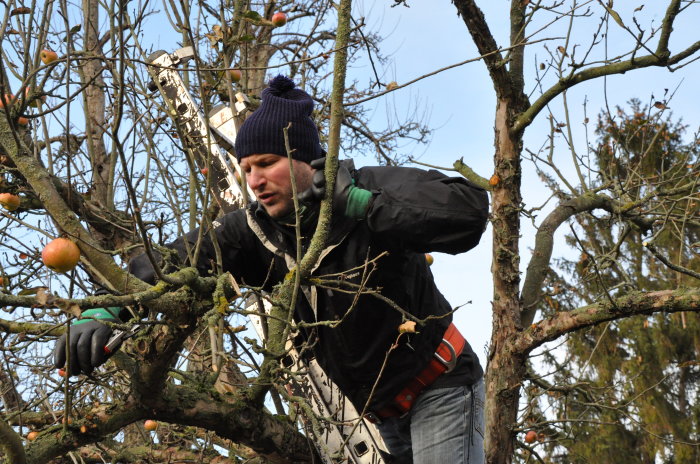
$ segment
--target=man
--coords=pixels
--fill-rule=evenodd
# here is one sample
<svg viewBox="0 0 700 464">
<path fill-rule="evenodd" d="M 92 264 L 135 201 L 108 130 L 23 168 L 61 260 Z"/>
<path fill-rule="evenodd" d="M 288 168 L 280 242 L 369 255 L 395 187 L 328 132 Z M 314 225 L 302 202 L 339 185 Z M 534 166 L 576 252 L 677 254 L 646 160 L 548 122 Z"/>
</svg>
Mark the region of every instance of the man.
<svg viewBox="0 0 700 464">
<path fill-rule="evenodd" d="M 478 242 L 488 219 L 487 193 L 462 178 L 449 178 L 438 172 L 399 167 L 368 167 L 355 170 L 351 162 L 342 162 L 333 195 L 333 219 L 326 248 L 312 276 L 324 283 L 310 286 L 305 282 L 294 312 L 296 322 L 337 321 L 333 326 L 321 324 L 303 327 L 297 341 L 308 343 L 322 368 L 359 410 L 376 423 L 396 463 L 483 463 L 483 371 L 474 352 L 451 323 L 451 307 L 438 290 L 423 253 L 431 251 L 458 253 L 472 249 Z M 297 190 L 303 203 L 301 210 L 302 248 L 306 248 L 316 226 L 319 200 L 324 194 L 323 154 L 316 127 L 311 118 L 313 100 L 288 79 L 278 75 L 263 92 L 261 106 L 242 124 L 234 149 L 258 202 L 221 218 L 214 231 L 221 254 L 223 268 L 245 284 L 271 290 L 296 264 L 295 218 L 290 171 L 283 131 L 287 126 Z M 95 351 L 105 344 L 105 325 L 93 319 L 73 328 L 71 346 L 79 363 L 70 373 L 88 373 L 104 359 Z M 214 243 L 205 237 L 196 266 L 202 275 L 209 272 L 216 257 Z M 153 283 L 156 276 L 146 256 L 139 256 L 129 266 L 138 278 Z M 199 234 L 195 230 L 171 244 L 186 261 L 186 242 L 193 245 Z M 408 320 L 417 321 L 416 332 L 399 334 L 399 325 Z M 56 365 L 64 365 L 64 340 L 56 348 Z M 107 312 L 90 314 L 94 319 L 116 320 L 115 315 Z M 365 265 L 374 260 L 376 268 Z"/>
</svg>

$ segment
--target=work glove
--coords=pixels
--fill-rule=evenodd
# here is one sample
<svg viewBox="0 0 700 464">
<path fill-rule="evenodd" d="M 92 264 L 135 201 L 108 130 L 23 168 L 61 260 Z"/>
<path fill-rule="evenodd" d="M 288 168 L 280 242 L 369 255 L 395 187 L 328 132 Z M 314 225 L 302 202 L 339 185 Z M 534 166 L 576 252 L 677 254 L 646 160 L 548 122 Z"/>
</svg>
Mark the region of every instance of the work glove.
<svg viewBox="0 0 700 464">
<path fill-rule="evenodd" d="M 333 210 L 338 213 L 347 217 L 358 219 L 365 218 L 372 195 L 370 191 L 356 187 L 349 171 L 341 163 L 338 169 L 333 198 Z M 318 202 L 322 199 L 325 193 L 325 173 L 323 169 L 325 164 L 325 157 L 311 161 L 310 166 L 316 170 L 313 175 L 311 187 L 303 192 L 299 196 L 300 200 L 307 203 Z"/>
<path fill-rule="evenodd" d="M 112 334 L 112 329 L 102 322 L 109 322 L 114 323 L 121 322 L 118 315 L 121 308 L 113 307 L 109 308 L 96 308 L 87 310 L 82 314 L 82 318 L 72 322 L 70 330 L 70 365 L 69 376 L 75 376 L 81 373 L 88 375 L 92 373 L 94 369 L 105 362 L 109 355 L 105 352 L 105 347 Z M 63 334 L 56 344 L 54 351 L 54 364 L 56 368 L 62 368 L 66 363 L 66 334 Z"/>
</svg>

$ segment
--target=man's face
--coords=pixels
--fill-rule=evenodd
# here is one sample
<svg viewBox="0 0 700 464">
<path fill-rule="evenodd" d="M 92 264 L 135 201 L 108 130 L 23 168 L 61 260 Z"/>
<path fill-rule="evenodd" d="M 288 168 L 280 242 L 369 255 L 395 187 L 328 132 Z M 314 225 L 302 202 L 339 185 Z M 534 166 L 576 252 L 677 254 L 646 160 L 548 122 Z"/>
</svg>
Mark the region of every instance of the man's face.
<svg viewBox="0 0 700 464">
<path fill-rule="evenodd" d="M 283 218 L 294 210 L 289 162 L 288 158 L 273 154 L 253 154 L 242 159 L 240 165 L 246 176 L 246 181 L 269 216 L 273 218 Z M 308 189 L 311 185 L 314 170 L 307 163 L 296 160 L 292 160 L 298 193 Z"/>
</svg>

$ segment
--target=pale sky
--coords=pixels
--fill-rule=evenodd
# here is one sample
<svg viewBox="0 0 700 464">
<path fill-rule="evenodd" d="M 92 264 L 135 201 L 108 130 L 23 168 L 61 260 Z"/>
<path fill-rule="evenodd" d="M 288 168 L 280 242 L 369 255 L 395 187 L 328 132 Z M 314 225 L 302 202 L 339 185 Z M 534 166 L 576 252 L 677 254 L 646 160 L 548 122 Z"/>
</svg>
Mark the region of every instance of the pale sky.
<svg viewBox="0 0 700 464">
<path fill-rule="evenodd" d="M 493 169 L 493 129 L 495 94 L 483 62 L 476 62 L 443 72 L 385 97 L 386 103 L 403 105 L 409 100 L 429 109 L 431 126 L 436 128 L 430 145 L 419 153 L 423 162 L 448 167 L 460 157 L 478 173 L 489 178 Z M 455 7 L 448 1 L 409 0 L 410 9 L 400 6 L 391 9 L 389 0 L 353 2 L 353 16 L 364 17 L 369 27 L 376 26 L 390 34 L 382 46 L 385 53 L 393 52 L 393 60 L 380 68 L 386 73 L 382 78 L 384 82 L 394 81 L 401 84 L 438 69 L 478 56 L 463 20 L 457 16 Z M 697 84 L 700 73 L 700 63 L 695 62 L 673 73 L 665 69 L 650 69 L 630 72 L 625 75 L 592 81 L 569 92 L 568 97 L 577 150 L 585 152 L 582 105 L 587 99 L 590 143 L 594 142 L 594 121 L 606 101 L 613 110 L 616 105 L 625 107 L 628 100 L 636 97 L 647 103 L 653 94 L 660 101 L 666 88 L 677 93 L 668 105 L 676 118 L 681 116 L 692 134 L 700 128 L 700 115 L 697 108 L 700 96 Z M 491 232 L 489 227 L 477 249 L 456 257 L 436 253 L 432 269 L 441 290 L 453 306 L 473 301 L 456 314 L 455 321 L 485 365 L 485 347 L 491 335 Z M 700 39 L 697 28 L 700 23 L 700 6 L 694 4 L 676 24 L 671 50 L 677 51 Z M 499 45 L 507 45 L 509 1 L 479 1 Z M 548 195 L 526 162 L 523 178 L 523 196 L 528 208 L 540 204 Z M 547 115 L 544 111 L 526 133 L 525 147 L 535 151 L 542 145 L 547 134 Z M 546 58 L 540 43 L 526 51 L 526 91 L 532 91 L 536 56 L 541 60 Z M 633 39 L 611 20 L 609 55 L 626 48 Z M 521 268 L 525 272 L 531 248 L 534 244 L 534 229 L 525 222 L 521 244 L 522 257 Z M 652 17 L 654 26 L 659 26 L 664 11 L 655 11 L 655 2 L 646 2 L 645 8 L 637 13 L 644 27 Z M 590 41 L 597 19 L 573 28 L 573 42 Z M 616 2 L 615 7 L 626 25 L 634 26 L 630 16 L 640 2 Z M 571 156 L 560 143 L 557 158 L 565 172 L 572 169 Z M 567 22 L 537 35 L 535 39 L 562 37 Z M 368 67 L 350 75 L 364 83 L 369 82 L 372 70 Z M 561 98 L 549 104 L 552 111 L 562 118 Z M 555 50 L 562 40 L 545 41 L 550 50 Z M 553 253 L 561 255 L 567 251 L 562 243 Z M 598 11 L 599 6 L 594 2 L 590 5 Z"/>
</svg>

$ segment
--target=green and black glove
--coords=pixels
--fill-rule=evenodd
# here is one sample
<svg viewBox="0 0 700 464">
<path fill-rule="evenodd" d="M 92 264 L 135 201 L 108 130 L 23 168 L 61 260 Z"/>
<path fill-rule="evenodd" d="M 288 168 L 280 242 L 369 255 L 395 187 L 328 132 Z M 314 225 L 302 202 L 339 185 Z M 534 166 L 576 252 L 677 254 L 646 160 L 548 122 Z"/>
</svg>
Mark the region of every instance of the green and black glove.
<svg viewBox="0 0 700 464">
<path fill-rule="evenodd" d="M 355 186 L 352 177 L 347 169 L 341 163 L 338 169 L 333 198 L 333 210 L 347 217 L 357 219 L 363 219 L 366 215 L 372 195 L 370 191 Z M 313 176 L 311 187 L 299 195 L 300 200 L 306 202 L 317 202 L 321 200 L 325 193 L 325 174 L 323 169 L 325 164 L 325 157 L 311 161 L 310 166 L 316 170 Z"/>
<path fill-rule="evenodd" d="M 94 369 L 105 362 L 108 356 L 104 348 L 112 334 L 112 329 L 102 322 L 120 323 L 119 314 L 122 308 L 117 307 L 89 309 L 82 313 L 82 318 L 72 323 L 70 333 L 70 368 L 69 375 L 74 376 L 82 373 L 88 375 L 92 373 Z M 54 364 L 56 368 L 62 368 L 66 363 L 66 334 L 63 334 L 56 344 L 54 351 Z"/>
</svg>

